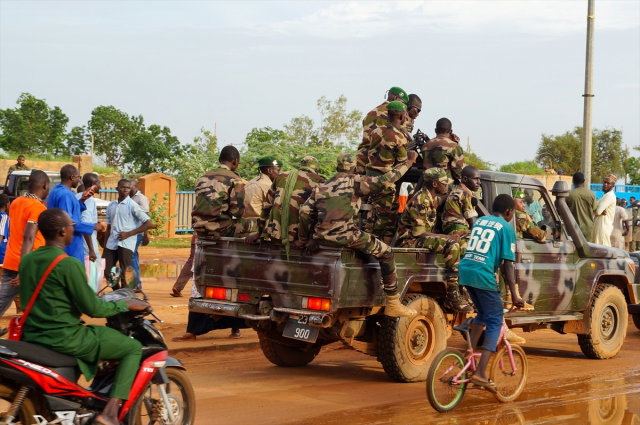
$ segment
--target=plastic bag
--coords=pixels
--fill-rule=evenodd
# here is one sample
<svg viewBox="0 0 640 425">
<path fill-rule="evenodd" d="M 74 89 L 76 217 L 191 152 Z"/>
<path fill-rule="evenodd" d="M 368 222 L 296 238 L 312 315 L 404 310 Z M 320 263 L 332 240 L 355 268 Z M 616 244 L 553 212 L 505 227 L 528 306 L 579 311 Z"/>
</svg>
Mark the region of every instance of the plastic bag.
<svg viewBox="0 0 640 425">
<path fill-rule="evenodd" d="M 89 256 L 85 256 L 85 268 L 87 277 L 88 285 L 97 293 L 100 291 L 102 284 L 103 277 L 105 265 L 105 260 L 101 258 L 96 260 L 95 262 L 90 261 Z"/>
</svg>

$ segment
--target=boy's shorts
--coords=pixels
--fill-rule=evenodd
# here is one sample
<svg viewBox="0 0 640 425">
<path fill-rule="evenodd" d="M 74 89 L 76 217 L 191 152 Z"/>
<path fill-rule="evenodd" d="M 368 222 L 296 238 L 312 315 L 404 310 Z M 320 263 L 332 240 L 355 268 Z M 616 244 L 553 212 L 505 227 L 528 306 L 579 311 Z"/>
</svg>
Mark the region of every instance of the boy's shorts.
<svg viewBox="0 0 640 425">
<path fill-rule="evenodd" d="M 503 319 L 503 305 L 500 292 L 493 291 L 489 291 L 469 286 L 465 286 L 477 310 L 477 316 L 474 318 L 473 325 L 486 326 L 484 342 L 481 349 L 495 352 L 502 327 Z"/>
</svg>

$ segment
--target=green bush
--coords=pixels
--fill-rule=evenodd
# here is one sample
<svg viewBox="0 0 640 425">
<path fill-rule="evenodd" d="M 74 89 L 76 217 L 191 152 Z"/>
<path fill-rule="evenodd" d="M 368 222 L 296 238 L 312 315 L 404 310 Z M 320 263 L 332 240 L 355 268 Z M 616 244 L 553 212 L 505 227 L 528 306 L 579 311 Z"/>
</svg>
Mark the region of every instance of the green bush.
<svg viewBox="0 0 640 425">
<path fill-rule="evenodd" d="M 152 236 L 164 236 L 168 233 L 165 229 L 166 223 L 176 216 L 176 214 L 170 215 L 167 210 L 167 206 L 169 202 L 169 194 L 165 192 L 162 203 L 158 201 L 158 195 L 156 192 L 150 201 L 150 209 L 149 216 L 155 226 L 154 228 L 148 231 L 148 234 Z"/>
</svg>

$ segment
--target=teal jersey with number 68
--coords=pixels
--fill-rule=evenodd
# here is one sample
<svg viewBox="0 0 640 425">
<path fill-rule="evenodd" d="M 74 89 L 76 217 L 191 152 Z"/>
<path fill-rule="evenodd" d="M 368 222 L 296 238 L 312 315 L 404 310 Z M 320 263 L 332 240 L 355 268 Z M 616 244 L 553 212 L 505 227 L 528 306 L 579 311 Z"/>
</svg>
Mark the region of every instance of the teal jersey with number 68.
<svg viewBox="0 0 640 425">
<path fill-rule="evenodd" d="M 466 251 L 459 264 L 459 284 L 489 291 L 500 291 L 495 274 L 503 260 L 515 261 L 516 234 L 512 226 L 501 217 L 490 216 L 477 219 L 472 229 Z"/>
</svg>

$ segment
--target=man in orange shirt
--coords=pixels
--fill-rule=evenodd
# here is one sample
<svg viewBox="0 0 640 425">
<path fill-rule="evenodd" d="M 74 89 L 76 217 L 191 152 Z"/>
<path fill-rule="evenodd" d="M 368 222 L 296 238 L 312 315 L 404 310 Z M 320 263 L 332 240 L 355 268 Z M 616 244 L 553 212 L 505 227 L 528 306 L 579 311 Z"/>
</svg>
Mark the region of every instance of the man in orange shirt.
<svg viewBox="0 0 640 425">
<path fill-rule="evenodd" d="M 44 245 L 44 238 L 38 230 L 38 220 L 40 213 L 47 209 L 43 201 L 49 195 L 49 176 L 42 171 L 33 170 L 30 175 L 28 183 L 28 192 L 24 195 L 17 198 L 12 202 L 9 211 L 10 219 L 10 237 L 7 245 L 2 276 L 0 283 L 0 317 L 4 314 L 19 293 L 19 280 L 18 273 L 20 261 L 22 256 Z M 7 332 L 0 330 L 0 335 Z"/>
</svg>

